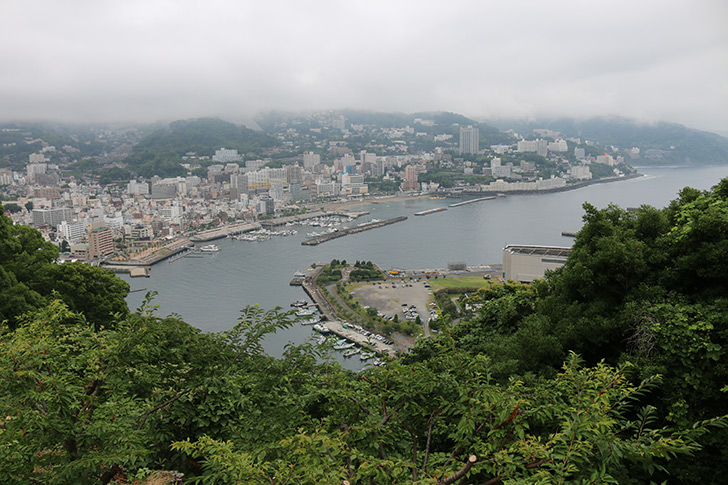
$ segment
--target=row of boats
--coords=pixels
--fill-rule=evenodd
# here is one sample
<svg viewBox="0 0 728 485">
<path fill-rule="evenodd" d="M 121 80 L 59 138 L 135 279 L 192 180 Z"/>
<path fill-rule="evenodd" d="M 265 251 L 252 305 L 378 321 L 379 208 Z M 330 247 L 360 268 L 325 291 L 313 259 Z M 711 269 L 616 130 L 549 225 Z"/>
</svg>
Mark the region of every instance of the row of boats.
<svg viewBox="0 0 728 485">
<path fill-rule="evenodd" d="M 242 234 L 236 235 L 228 235 L 228 238 L 244 241 L 252 241 L 259 242 L 268 240 L 276 236 L 284 236 L 282 237 L 291 236 L 297 234 L 297 231 L 292 229 L 287 229 L 279 231 L 273 231 L 266 229 L 259 229 Z"/>
<path fill-rule="evenodd" d="M 349 358 L 358 355 L 361 361 L 367 361 L 373 358 L 372 364 L 376 366 L 381 366 L 385 364 L 381 359 L 375 357 L 375 354 L 370 352 L 364 352 L 356 343 L 352 342 L 345 338 L 341 338 L 335 341 L 329 336 L 333 332 L 321 322 L 320 318 L 314 309 L 307 308 L 310 304 L 304 300 L 299 300 L 291 303 L 291 306 L 297 308 L 296 315 L 300 317 L 311 317 L 300 321 L 300 325 L 312 325 L 312 329 L 321 334 L 317 342 L 320 346 L 330 341 L 333 341 L 332 348 L 336 351 L 344 351 L 343 356 Z"/>
</svg>

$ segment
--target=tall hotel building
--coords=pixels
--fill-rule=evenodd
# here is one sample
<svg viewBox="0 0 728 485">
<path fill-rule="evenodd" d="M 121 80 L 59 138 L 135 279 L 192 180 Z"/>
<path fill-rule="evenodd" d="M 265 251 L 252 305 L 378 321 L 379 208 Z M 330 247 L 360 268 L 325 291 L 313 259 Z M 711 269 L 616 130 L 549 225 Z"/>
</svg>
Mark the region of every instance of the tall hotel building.
<svg viewBox="0 0 728 485">
<path fill-rule="evenodd" d="M 479 130 L 477 127 L 469 126 L 466 128 L 460 128 L 460 143 L 459 150 L 460 154 L 475 154 L 479 153 Z"/>
</svg>

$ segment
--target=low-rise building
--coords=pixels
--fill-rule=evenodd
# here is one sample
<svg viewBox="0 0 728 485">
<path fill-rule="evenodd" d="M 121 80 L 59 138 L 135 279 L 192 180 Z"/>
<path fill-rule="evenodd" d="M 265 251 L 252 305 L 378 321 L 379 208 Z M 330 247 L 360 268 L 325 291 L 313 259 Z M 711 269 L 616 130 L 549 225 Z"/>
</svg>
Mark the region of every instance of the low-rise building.
<svg viewBox="0 0 728 485">
<path fill-rule="evenodd" d="M 543 278 L 547 270 L 557 269 L 565 264 L 571 249 L 567 247 L 544 246 L 530 245 L 507 245 L 503 250 L 503 263 L 504 279 L 509 280 L 523 282 L 531 282 L 537 279 Z"/>
</svg>

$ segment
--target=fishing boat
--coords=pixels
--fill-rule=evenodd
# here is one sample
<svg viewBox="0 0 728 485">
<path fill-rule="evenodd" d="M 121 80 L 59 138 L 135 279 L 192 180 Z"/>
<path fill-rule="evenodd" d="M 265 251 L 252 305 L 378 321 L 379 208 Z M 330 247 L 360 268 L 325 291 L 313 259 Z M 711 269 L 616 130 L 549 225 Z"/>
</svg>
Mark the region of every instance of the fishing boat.
<svg viewBox="0 0 728 485">
<path fill-rule="evenodd" d="M 342 344 L 338 344 L 334 345 L 333 349 L 336 350 L 345 350 L 353 348 L 355 345 L 355 343 L 344 343 Z"/>
<path fill-rule="evenodd" d="M 356 348 L 348 351 L 343 354 L 344 357 L 351 357 L 361 352 L 361 350 L 360 348 Z"/>
<path fill-rule="evenodd" d="M 331 332 L 327 327 L 319 323 L 315 324 L 314 324 L 312 328 L 314 330 L 323 334 L 326 334 Z"/>
</svg>

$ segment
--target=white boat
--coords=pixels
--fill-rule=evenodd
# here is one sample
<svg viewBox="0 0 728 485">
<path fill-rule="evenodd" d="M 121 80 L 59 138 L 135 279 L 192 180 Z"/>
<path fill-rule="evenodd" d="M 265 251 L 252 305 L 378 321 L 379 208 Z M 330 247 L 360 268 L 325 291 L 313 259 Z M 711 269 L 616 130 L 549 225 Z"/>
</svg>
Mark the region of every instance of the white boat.
<svg viewBox="0 0 728 485">
<path fill-rule="evenodd" d="M 314 324 L 312 328 L 316 331 L 317 331 L 323 334 L 329 333 L 331 332 L 328 328 L 323 325 L 319 323 L 315 324 Z"/>
<path fill-rule="evenodd" d="M 361 353 L 359 358 L 361 359 L 359 360 L 365 361 L 373 357 L 373 354 L 369 353 Z"/>
<path fill-rule="evenodd" d="M 343 344 L 338 344 L 334 345 L 333 349 L 336 350 L 344 350 L 349 349 L 355 346 L 355 343 L 345 343 Z"/>
<path fill-rule="evenodd" d="M 303 317 L 308 316 L 312 316 L 315 312 L 314 310 L 310 309 L 301 309 L 295 313 L 297 314 L 295 315 Z"/>
<path fill-rule="evenodd" d="M 308 305 L 308 301 L 304 300 L 298 300 L 291 303 L 290 306 L 295 307 L 307 307 Z"/>
<path fill-rule="evenodd" d="M 316 318 L 310 318 L 312 319 L 303 320 L 299 323 L 302 325 L 313 325 L 319 323 L 320 320 Z"/>
<path fill-rule="evenodd" d="M 355 349 L 353 349 L 348 351 L 343 354 L 344 357 L 351 357 L 361 352 L 361 349 L 359 348 Z"/>
<path fill-rule="evenodd" d="M 220 251 L 220 249 L 217 245 L 213 244 L 209 244 L 211 245 L 206 245 L 199 248 L 200 252 L 216 252 Z"/>
</svg>

